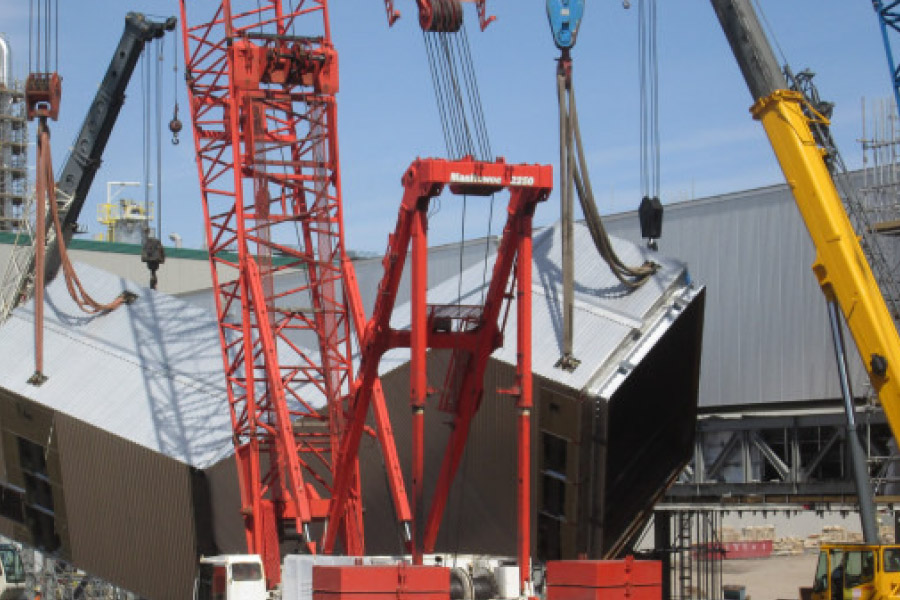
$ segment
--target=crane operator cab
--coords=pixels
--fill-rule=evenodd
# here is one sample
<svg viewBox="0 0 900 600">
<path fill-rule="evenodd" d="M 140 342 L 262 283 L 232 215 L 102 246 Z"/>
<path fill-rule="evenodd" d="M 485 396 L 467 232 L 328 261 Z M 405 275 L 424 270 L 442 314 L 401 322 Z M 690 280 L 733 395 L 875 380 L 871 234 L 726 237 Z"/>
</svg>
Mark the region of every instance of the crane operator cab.
<svg viewBox="0 0 900 600">
<path fill-rule="evenodd" d="M 812 595 L 812 600 L 874 600 L 896 596 L 900 591 L 900 545 L 827 544 L 823 544 L 820 551 Z"/>
<path fill-rule="evenodd" d="M 267 598 L 266 583 L 261 558 L 257 555 L 223 555 L 201 558 L 198 575 L 195 584 L 194 600 L 259 600 Z"/>
</svg>

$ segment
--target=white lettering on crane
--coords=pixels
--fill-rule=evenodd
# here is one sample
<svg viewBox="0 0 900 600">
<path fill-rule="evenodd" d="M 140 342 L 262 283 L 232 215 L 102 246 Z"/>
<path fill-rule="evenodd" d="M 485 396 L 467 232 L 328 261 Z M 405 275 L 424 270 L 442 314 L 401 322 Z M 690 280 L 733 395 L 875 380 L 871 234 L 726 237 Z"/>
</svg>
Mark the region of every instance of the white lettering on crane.
<svg viewBox="0 0 900 600">
<path fill-rule="evenodd" d="M 469 174 L 462 174 L 454 172 L 451 172 L 450 177 L 450 183 L 457 183 L 485 184 L 496 185 L 502 185 L 502 178 L 494 176 L 484 176 L 471 173 Z"/>
</svg>

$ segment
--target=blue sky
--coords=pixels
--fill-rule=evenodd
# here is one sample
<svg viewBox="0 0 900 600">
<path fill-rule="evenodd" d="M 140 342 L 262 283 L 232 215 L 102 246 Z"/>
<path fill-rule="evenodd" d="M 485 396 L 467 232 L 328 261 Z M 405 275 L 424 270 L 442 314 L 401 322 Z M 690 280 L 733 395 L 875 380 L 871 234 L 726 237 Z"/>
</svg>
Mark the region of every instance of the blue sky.
<svg viewBox="0 0 900 600">
<path fill-rule="evenodd" d="M 422 37 L 417 25 L 413 0 L 395 0 L 405 17 L 388 29 L 382 0 L 333 0 L 330 7 L 334 42 L 340 54 L 341 86 L 337 106 L 348 248 L 381 252 L 394 225 L 401 194 L 400 176 L 415 156 L 442 156 L 444 150 Z M 760 126 L 749 117 L 750 98 L 708 0 L 659 1 L 661 180 L 663 202 L 673 202 L 780 182 L 781 174 Z M 493 152 L 513 162 L 554 163 L 558 162 L 554 48 L 542 0 L 488 0 L 488 8 L 498 19 L 483 33 L 476 30 L 474 6 L 466 5 L 466 18 Z M 637 9 L 625 10 L 619 0 L 589 2 L 573 57 L 580 118 L 595 193 L 602 214 L 634 209 L 639 201 Z M 822 96 L 837 103 L 832 129 L 850 167 L 860 167 L 861 98 L 882 99 L 891 95 L 877 20 L 868 0 L 759 0 L 793 69 L 812 68 Z M 59 70 L 64 79 L 61 120 L 53 125 L 54 161 L 59 168 L 108 63 L 129 9 L 160 17 L 178 14 L 177 0 L 60 1 Z M 191 136 L 186 128 L 180 146 L 163 145 L 163 238 L 176 231 L 193 248 L 201 245 L 202 217 Z M 96 206 L 105 199 L 107 181 L 140 180 L 142 171 L 140 66 L 81 219 L 93 235 L 102 230 L 95 220 Z M 28 1 L 0 0 L 0 29 L 10 40 L 15 54 L 14 71 L 19 78 L 27 75 Z M 431 243 L 453 242 L 461 237 L 459 201 L 447 199 L 432 224 Z M 487 210 L 483 200 L 469 199 L 466 237 L 486 234 Z M 173 105 L 172 42 L 168 40 L 165 50 L 163 121 L 169 121 Z M 555 196 L 536 213 L 537 224 L 551 224 L 559 214 Z M 188 119 L 184 86 L 179 73 L 177 90 L 183 122 Z"/>
</svg>

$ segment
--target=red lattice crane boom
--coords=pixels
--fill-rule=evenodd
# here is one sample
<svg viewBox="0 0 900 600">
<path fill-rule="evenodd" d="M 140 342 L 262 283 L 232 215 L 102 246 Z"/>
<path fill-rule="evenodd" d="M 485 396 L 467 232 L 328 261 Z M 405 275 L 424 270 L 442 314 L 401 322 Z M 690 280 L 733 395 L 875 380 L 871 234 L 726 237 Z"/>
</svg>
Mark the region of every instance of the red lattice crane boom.
<svg viewBox="0 0 900 600">
<path fill-rule="evenodd" d="M 364 313 L 344 244 L 335 96 L 338 89 L 338 64 L 330 33 L 327 0 L 226 0 L 203 3 L 180 0 L 183 41 L 193 129 L 236 452 L 248 551 L 262 555 L 270 585 L 278 581 L 281 544 L 293 539 L 310 552 L 318 552 L 325 529 L 338 536 L 347 554 L 362 554 L 364 546 L 358 463 L 355 456 L 342 462 L 349 490 L 342 498 L 340 510 L 333 510 L 331 495 L 341 438 L 345 435 L 347 403 L 354 378 L 352 361 L 353 339 L 364 325 Z M 372 390 L 377 433 L 390 477 L 398 521 L 407 525 L 411 517 L 383 398 L 377 381 Z M 328 513 L 341 515 L 337 522 L 325 523 Z"/>
</svg>

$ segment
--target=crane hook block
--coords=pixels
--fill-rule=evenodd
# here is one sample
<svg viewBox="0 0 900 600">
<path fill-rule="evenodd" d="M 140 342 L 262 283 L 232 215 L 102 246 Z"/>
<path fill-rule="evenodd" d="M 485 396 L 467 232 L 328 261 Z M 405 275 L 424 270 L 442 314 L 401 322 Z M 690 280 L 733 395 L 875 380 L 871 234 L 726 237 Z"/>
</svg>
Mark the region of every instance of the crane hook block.
<svg viewBox="0 0 900 600">
<path fill-rule="evenodd" d="M 584 10 L 584 0 L 547 0 L 546 5 L 548 18 L 555 44 L 560 50 L 567 50 L 574 46 Z"/>
</svg>

